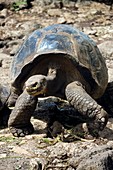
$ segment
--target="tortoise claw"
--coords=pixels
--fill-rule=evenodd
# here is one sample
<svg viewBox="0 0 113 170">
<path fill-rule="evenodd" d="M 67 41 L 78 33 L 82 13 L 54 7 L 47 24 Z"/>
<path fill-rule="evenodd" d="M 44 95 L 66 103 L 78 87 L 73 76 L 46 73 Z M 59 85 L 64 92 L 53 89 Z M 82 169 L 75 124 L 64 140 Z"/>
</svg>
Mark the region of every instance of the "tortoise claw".
<svg viewBox="0 0 113 170">
<path fill-rule="evenodd" d="M 92 131 L 95 131 L 96 135 L 100 132 L 98 131 L 102 131 L 105 127 L 107 123 L 108 119 L 107 112 L 105 116 L 99 115 L 101 114 L 97 115 L 96 114 L 96 118 L 94 122 L 90 123 L 89 124 L 89 130 L 92 134 Z M 102 117 L 101 118 L 101 116 L 102 116 Z"/>
<path fill-rule="evenodd" d="M 87 123 L 88 133 L 92 136 L 98 137 L 99 135 L 99 131 L 102 131 L 105 127 L 107 123 L 108 119 L 108 115 L 107 112 L 106 112 L 102 109 L 100 114 L 97 114 L 94 121 Z"/>
<path fill-rule="evenodd" d="M 34 128 L 33 128 L 32 124 L 27 125 L 29 124 L 25 125 L 27 126 L 21 127 L 16 127 L 18 126 L 14 127 L 9 127 L 10 131 L 13 135 L 13 136 L 18 137 L 23 137 L 27 135 L 32 134 L 34 132 Z"/>
<path fill-rule="evenodd" d="M 104 117 L 102 118 L 98 121 L 99 123 L 99 130 L 101 130 L 102 131 L 106 125 L 106 119 Z"/>
<path fill-rule="evenodd" d="M 102 109 L 101 110 L 100 114 L 96 115 L 96 120 L 95 120 L 98 125 L 98 129 L 101 131 L 103 130 L 107 123 L 108 119 L 108 115 L 106 111 Z"/>
</svg>

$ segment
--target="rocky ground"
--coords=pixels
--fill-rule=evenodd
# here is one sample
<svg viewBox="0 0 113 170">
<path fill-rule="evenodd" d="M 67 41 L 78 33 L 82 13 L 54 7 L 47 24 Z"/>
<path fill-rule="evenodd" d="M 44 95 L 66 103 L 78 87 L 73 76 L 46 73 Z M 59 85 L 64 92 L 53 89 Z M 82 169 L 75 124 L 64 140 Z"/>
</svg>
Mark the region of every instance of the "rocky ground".
<svg viewBox="0 0 113 170">
<path fill-rule="evenodd" d="M 9 73 L 11 60 L 19 47 L 29 33 L 36 29 L 56 23 L 64 23 L 72 25 L 78 28 L 87 34 L 96 41 L 104 57 L 105 57 L 109 72 L 109 81 L 113 81 L 113 9 L 109 6 L 102 3 L 93 2 L 69 3 L 62 3 L 65 1 L 56 1 L 51 4 L 50 1 L 40 1 L 40 5 L 38 1 L 32 1 L 32 8 L 26 8 L 27 5 L 22 3 L 10 6 L 10 1 L 1 1 L 0 2 L 0 82 L 4 84 L 10 84 L 10 77 Z M 75 135 L 73 140 L 62 140 L 61 136 L 54 139 L 46 138 L 46 123 L 40 120 L 32 118 L 32 122 L 35 128 L 35 134 L 27 136 L 23 138 L 16 138 L 12 136 L 7 128 L 0 129 L 0 170 L 19 170 L 17 169 L 26 170 L 75 170 L 73 169 L 82 170 L 109 170 L 113 169 L 113 121 L 111 117 L 104 131 L 100 133 L 100 137 L 97 139 L 87 140 L 80 138 Z M 4 2 L 6 3 L 4 6 Z"/>
</svg>

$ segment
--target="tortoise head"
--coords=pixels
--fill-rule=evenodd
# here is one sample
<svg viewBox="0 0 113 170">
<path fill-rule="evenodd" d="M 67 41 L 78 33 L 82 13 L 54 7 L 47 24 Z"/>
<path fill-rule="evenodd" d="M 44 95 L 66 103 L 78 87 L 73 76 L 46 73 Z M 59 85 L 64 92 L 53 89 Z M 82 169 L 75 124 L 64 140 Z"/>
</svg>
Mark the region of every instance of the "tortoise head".
<svg viewBox="0 0 113 170">
<path fill-rule="evenodd" d="M 31 76 L 25 83 L 25 88 L 26 90 L 30 95 L 37 96 L 41 94 L 44 94 L 46 91 L 47 83 L 46 76 L 42 75 L 33 75 L 35 76 Z"/>
</svg>

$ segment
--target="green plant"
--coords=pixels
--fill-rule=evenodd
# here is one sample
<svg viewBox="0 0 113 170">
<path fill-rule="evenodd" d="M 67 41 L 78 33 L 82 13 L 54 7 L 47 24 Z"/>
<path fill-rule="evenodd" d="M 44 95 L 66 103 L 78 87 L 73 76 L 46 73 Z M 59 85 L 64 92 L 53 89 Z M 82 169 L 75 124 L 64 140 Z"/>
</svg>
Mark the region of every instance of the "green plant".
<svg viewBox="0 0 113 170">
<path fill-rule="evenodd" d="M 11 136 L 8 136 L 4 137 L 6 136 L 1 136 L 0 138 L 0 142 L 12 142 L 18 140 L 16 138 Z"/>
<path fill-rule="evenodd" d="M 12 8 L 11 6 L 12 10 L 17 11 L 21 9 L 23 7 L 21 6 L 27 5 L 27 0 L 19 0 L 19 1 L 12 3 Z"/>
</svg>

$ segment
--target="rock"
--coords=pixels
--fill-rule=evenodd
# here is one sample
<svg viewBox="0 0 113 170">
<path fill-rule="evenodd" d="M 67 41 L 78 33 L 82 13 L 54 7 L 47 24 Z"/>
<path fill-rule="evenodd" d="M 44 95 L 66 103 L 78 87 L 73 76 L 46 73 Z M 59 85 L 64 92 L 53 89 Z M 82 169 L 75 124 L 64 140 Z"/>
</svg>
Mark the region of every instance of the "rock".
<svg viewBox="0 0 113 170">
<path fill-rule="evenodd" d="M 69 0 L 36 0 L 36 4 L 44 7 L 45 6 L 49 5 L 50 7 L 51 5 L 57 8 L 61 8 L 63 6 L 73 6 L 74 7 L 75 6 L 75 2 L 73 2 Z"/>
<path fill-rule="evenodd" d="M 105 58 L 106 59 L 112 60 L 113 58 L 113 40 L 111 41 L 106 41 L 98 45 L 99 48 L 102 54 Z"/>
<path fill-rule="evenodd" d="M 57 137 L 57 135 L 63 133 L 63 129 L 64 131 L 62 124 L 57 121 L 54 121 L 52 125 L 53 126 L 48 127 L 48 131 L 50 133 L 46 136 L 54 137 Z"/>
<path fill-rule="evenodd" d="M 89 35 L 96 35 L 97 31 L 98 30 L 95 30 L 89 27 L 87 27 L 83 29 L 84 32 Z"/>
<path fill-rule="evenodd" d="M 0 159 L 5 158 L 6 158 L 7 154 L 3 153 L 5 154 L 0 154 Z"/>
<path fill-rule="evenodd" d="M 109 81 L 110 82 L 112 82 L 113 80 L 113 60 L 106 60 L 106 62 L 108 69 Z"/>
<path fill-rule="evenodd" d="M 3 84 L 7 84 L 5 85 L 9 84 L 10 80 L 9 73 L 9 68 L 11 61 L 12 58 L 8 55 L 4 53 L 0 53 L 0 65 L 1 63 L 0 72 L 0 83 Z"/>
<path fill-rule="evenodd" d="M 67 23 L 70 24 L 74 23 L 75 19 L 76 19 L 76 15 L 73 15 L 68 12 L 64 12 L 66 13 L 63 13 L 64 18 L 65 18 Z"/>
<path fill-rule="evenodd" d="M 59 17 L 57 21 L 58 24 L 61 24 L 66 23 L 66 19 L 63 17 Z"/>
<path fill-rule="evenodd" d="M 79 154 L 80 153 L 75 153 L 74 157 L 69 161 L 70 165 L 76 169 L 77 170 L 92 170 L 90 169 L 97 170 L 109 170 L 113 169 L 113 148 L 109 146 L 104 145 L 102 146 L 98 146 L 92 149 L 87 149 L 83 151 L 83 152 Z"/>
<path fill-rule="evenodd" d="M 36 0 L 36 3 L 39 5 L 43 6 L 52 4 L 53 0 Z"/>
<path fill-rule="evenodd" d="M 77 155 L 79 156 L 83 153 L 85 149 L 90 150 L 92 150 L 93 146 L 95 149 L 96 145 L 95 144 L 87 141 L 88 142 L 80 142 L 76 143 L 78 142 L 73 143 L 59 142 L 54 145 L 50 146 L 49 146 L 46 148 L 47 158 L 51 160 L 51 162 L 49 162 L 48 166 L 52 168 L 53 167 L 54 167 L 53 169 L 57 168 L 58 166 L 58 170 L 61 169 L 67 169 L 67 167 L 74 168 L 76 167 L 74 166 L 76 165 L 72 164 L 72 157 L 74 161 L 75 159 L 76 161 L 76 157 Z M 90 149 L 87 149 L 88 148 Z"/>
<path fill-rule="evenodd" d="M 113 81 L 113 41 L 106 41 L 98 45 L 99 48 L 101 53 L 102 53 L 103 57 L 105 58 L 108 69 L 109 81 L 108 79 L 109 82 Z"/>
<path fill-rule="evenodd" d="M 0 53 L 0 65 L 4 68 L 9 67 L 10 61 L 11 61 L 10 56 L 4 53 Z"/>
<path fill-rule="evenodd" d="M 70 105 L 68 101 L 58 98 L 59 97 L 49 96 L 51 97 L 40 98 L 39 97 L 38 102 L 34 115 L 33 113 L 34 118 L 38 118 L 37 119 L 45 121 L 50 123 L 51 126 L 54 121 L 57 121 L 64 125 L 66 127 L 72 127 L 76 125 L 81 122 L 83 122 L 83 120 L 79 113 L 71 106 Z"/>
<path fill-rule="evenodd" d="M 29 157 L 31 156 L 35 156 L 34 155 L 25 149 L 19 146 L 14 146 L 12 149 L 12 151 L 18 153 L 19 154 L 23 154 Z"/>
<path fill-rule="evenodd" d="M 102 13 L 102 11 L 97 10 L 99 9 L 94 9 L 92 10 L 91 10 L 90 14 L 93 15 L 101 15 Z"/>
<path fill-rule="evenodd" d="M 62 11 L 59 9 L 48 9 L 47 12 L 48 15 L 51 16 L 59 16 L 59 18 L 62 14 Z"/>
<path fill-rule="evenodd" d="M 30 161 L 30 170 L 41 170 L 39 169 L 44 170 L 46 166 L 44 165 L 47 165 L 47 160 L 43 158 L 32 158 Z"/>
<path fill-rule="evenodd" d="M 108 140 L 109 141 L 113 141 L 113 134 L 112 136 L 113 132 L 113 129 L 112 131 L 113 127 L 113 118 L 109 118 L 108 122 L 104 130 L 100 132 L 100 137 Z M 111 146 L 112 146 L 112 145 L 111 144 Z"/>
<path fill-rule="evenodd" d="M 28 22 L 25 22 L 22 24 L 18 26 L 21 27 L 23 30 L 24 28 L 24 30 L 27 34 L 31 32 L 36 29 L 38 29 L 42 26 L 41 25 L 35 22 L 34 21 L 31 25 L 31 21 L 26 21 Z"/>
<path fill-rule="evenodd" d="M 11 51 L 10 49 L 10 54 L 11 56 L 15 55 L 18 50 L 19 46 L 20 45 L 13 45 Z"/>
<path fill-rule="evenodd" d="M 8 15 L 8 10 L 6 8 L 4 9 L 0 12 L 0 17 L 3 18 L 1 17 L 6 18 Z"/>
</svg>

